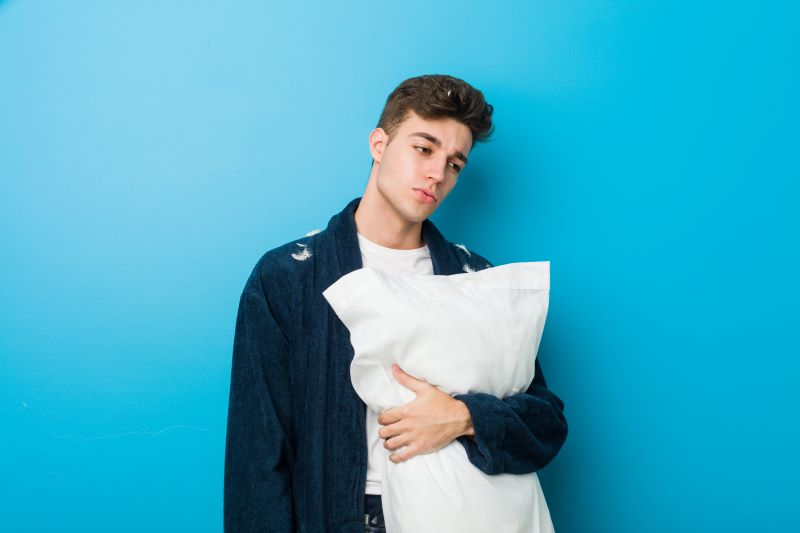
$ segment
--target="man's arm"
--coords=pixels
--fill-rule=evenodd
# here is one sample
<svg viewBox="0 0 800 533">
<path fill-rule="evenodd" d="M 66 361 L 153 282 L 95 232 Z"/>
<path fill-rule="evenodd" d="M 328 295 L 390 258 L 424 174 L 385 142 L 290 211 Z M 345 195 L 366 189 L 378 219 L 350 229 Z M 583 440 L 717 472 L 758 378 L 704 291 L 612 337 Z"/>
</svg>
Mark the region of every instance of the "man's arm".
<svg viewBox="0 0 800 533">
<path fill-rule="evenodd" d="M 289 343 L 277 324 L 271 311 L 257 271 L 249 279 L 240 299 L 234 341 L 227 426 L 224 481 L 224 532 L 292 532 L 294 524 L 290 470 L 293 453 L 289 438 L 290 424 L 290 398 L 288 364 Z"/>
<path fill-rule="evenodd" d="M 408 375 L 400 369 L 393 367 L 393 375 L 398 382 L 416 394 L 416 398 L 410 402 L 383 412 L 379 415 L 378 422 L 384 426 L 379 431 L 379 437 L 385 439 L 384 447 L 395 452 L 388 458 L 396 463 L 405 461 L 416 455 L 434 452 L 458 438 L 465 448 L 469 459 L 477 468 L 490 475 L 504 473 L 521 474 L 533 472 L 546 466 L 557 454 L 566 438 L 567 426 L 563 413 L 563 402 L 548 389 L 537 358 L 535 378 L 525 393 L 520 393 L 501 399 L 486 393 L 473 393 L 450 396 L 432 385 Z"/>
<path fill-rule="evenodd" d="M 518 393 L 502 399 L 489 394 L 477 393 L 454 395 L 455 399 L 464 401 L 470 413 L 474 436 L 458 436 L 466 450 L 470 461 L 483 472 L 490 475 L 503 473 L 520 474 L 534 472 L 549 464 L 559 451 L 565 441 L 569 429 L 563 412 L 564 402 L 548 389 L 540 363 L 537 357 L 534 380 L 524 393 Z"/>
</svg>

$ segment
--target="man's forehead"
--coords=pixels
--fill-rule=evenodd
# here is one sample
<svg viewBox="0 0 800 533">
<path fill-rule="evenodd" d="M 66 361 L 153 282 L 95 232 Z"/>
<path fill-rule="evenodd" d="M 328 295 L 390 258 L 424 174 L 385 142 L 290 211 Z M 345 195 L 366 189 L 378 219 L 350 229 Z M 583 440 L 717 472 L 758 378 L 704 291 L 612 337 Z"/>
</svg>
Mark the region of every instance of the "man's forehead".
<svg viewBox="0 0 800 533">
<path fill-rule="evenodd" d="M 450 117 L 445 117 L 433 119 L 427 119 L 417 115 L 412 112 L 402 124 L 398 132 L 404 137 L 413 136 L 419 133 L 426 133 L 447 142 L 446 137 L 449 137 L 455 130 L 455 138 L 453 139 L 456 143 L 461 144 L 461 148 L 468 152 L 471 148 L 471 132 L 467 126 Z"/>
</svg>

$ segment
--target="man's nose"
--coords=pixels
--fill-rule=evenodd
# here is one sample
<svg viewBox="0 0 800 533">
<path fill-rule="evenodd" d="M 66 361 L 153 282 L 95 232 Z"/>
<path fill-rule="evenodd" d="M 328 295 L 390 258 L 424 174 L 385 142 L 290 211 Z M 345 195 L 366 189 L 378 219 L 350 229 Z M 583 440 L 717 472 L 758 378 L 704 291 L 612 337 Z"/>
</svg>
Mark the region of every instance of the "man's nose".
<svg viewBox="0 0 800 533">
<path fill-rule="evenodd" d="M 428 178 L 433 180 L 439 182 L 443 180 L 445 170 L 446 162 L 442 165 L 434 164 L 427 170 Z"/>
</svg>

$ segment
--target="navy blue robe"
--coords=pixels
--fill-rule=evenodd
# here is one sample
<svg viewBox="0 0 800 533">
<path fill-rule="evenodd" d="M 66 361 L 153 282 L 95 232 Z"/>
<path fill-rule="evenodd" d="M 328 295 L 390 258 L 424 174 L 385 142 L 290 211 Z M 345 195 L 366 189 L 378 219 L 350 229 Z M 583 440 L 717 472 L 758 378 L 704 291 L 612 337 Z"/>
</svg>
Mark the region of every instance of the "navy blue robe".
<svg viewBox="0 0 800 533">
<path fill-rule="evenodd" d="M 361 198 L 352 199 L 343 210 L 332 217 L 324 230 L 271 249 L 259 259 L 246 283 L 240 299 L 234 339 L 226 443 L 224 482 L 224 526 L 226 532 L 307 532 L 362 533 L 367 463 L 366 408 L 350 383 L 349 366 L 354 354 L 348 331 L 321 294 L 324 290 L 344 275 L 363 266 L 353 217 Z M 472 464 L 487 474 L 534 472 L 544 467 L 555 457 L 566 439 L 567 427 L 562 401 L 549 390 L 537 358 L 535 379 L 527 391 L 502 399 L 483 393 L 455 395 L 468 406 L 476 436 L 459 436 Z M 422 239 L 429 249 L 435 275 L 448 275 L 492 266 L 481 255 L 446 240 L 429 219 L 422 223 Z"/>
</svg>

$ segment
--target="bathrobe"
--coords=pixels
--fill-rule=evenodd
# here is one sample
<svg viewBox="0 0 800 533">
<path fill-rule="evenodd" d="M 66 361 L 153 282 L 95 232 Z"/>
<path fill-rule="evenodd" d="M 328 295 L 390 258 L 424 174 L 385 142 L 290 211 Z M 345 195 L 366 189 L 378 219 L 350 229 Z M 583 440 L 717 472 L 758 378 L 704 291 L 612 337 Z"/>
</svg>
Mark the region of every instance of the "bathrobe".
<svg viewBox="0 0 800 533">
<path fill-rule="evenodd" d="M 362 267 L 354 217 L 361 197 L 351 200 L 325 227 L 268 251 L 257 261 L 241 293 L 234 335 L 225 451 L 223 516 L 225 531 L 364 533 L 364 495 L 367 469 L 366 408 L 350 382 L 350 365 L 354 354 L 348 331 L 321 293 L 342 276 Z M 548 389 L 539 359 L 535 361 L 535 378 L 526 390 L 501 399 L 485 392 L 454 395 L 467 405 L 476 435 L 457 437 L 472 464 L 486 474 L 522 474 L 538 471 L 552 461 L 566 440 L 567 430 L 563 401 Z M 422 239 L 429 246 L 434 275 L 476 271 L 492 266 L 488 260 L 465 246 L 448 242 L 428 218 L 422 224 Z"/>
</svg>

